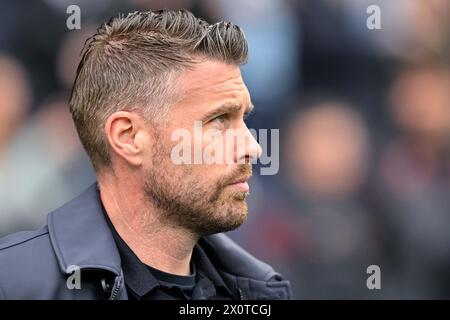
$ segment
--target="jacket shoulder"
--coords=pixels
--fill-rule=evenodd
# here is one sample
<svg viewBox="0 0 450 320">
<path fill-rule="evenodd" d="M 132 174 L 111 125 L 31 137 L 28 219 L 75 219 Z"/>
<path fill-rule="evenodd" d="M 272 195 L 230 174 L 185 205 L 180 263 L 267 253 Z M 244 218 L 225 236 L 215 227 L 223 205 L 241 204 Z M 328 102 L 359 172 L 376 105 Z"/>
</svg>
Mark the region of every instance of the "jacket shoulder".
<svg viewBox="0 0 450 320">
<path fill-rule="evenodd" d="M 256 258 L 224 234 L 214 234 L 202 238 L 203 247 L 208 254 L 215 262 L 217 267 L 221 269 L 223 275 L 231 276 L 234 282 L 238 283 L 238 286 L 248 294 L 246 298 L 255 299 L 290 299 L 292 296 L 291 287 L 289 281 L 285 279 L 269 265 Z"/>
<path fill-rule="evenodd" d="M 39 229 L 31 231 L 22 231 L 11 234 L 0 238 L 0 256 L 6 253 L 8 249 L 13 250 L 20 250 L 28 244 L 37 238 L 42 237 L 48 236 L 48 229 L 46 226 Z"/>
<path fill-rule="evenodd" d="M 0 239 L 0 298 L 7 299 L 41 299 L 51 298 L 42 296 L 43 292 L 54 292 L 55 281 L 49 281 L 50 279 L 55 278 L 54 273 L 59 274 L 59 268 L 51 243 L 47 226 L 42 228 L 34 231 L 23 231 L 9 235 Z M 53 277 L 49 276 L 53 273 Z"/>
<path fill-rule="evenodd" d="M 263 281 L 269 281 L 273 279 L 282 279 L 281 275 L 274 270 L 271 266 L 256 258 L 223 233 L 208 236 L 203 238 L 205 244 L 207 244 L 206 249 L 208 252 L 219 264 L 223 269 L 238 276 L 250 278 Z"/>
</svg>

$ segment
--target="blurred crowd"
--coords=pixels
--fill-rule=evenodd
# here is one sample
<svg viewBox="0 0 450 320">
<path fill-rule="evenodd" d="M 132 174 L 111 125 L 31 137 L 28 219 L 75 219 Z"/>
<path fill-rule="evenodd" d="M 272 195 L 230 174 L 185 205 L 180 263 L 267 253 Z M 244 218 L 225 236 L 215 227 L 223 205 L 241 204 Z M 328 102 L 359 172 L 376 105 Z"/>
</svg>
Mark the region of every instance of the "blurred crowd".
<svg viewBox="0 0 450 320">
<path fill-rule="evenodd" d="M 280 129 L 280 171 L 274 176 L 254 176 L 251 180 L 252 193 L 249 199 L 249 217 L 247 223 L 229 234 L 248 250 L 269 263 L 291 280 L 295 298 L 308 299 L 450 298 L 450 0 L 170 0 L 45 0 L 33 1 L 1 0 L 0 5 L 0 236 L 19 230 L 34 228 L 44 224 L 47 213 L 75 196 L 96 179 L 94 172 L 79 142 L 68 109 L 68 98 L 83 44 L 100 23 L 121 12 L 150 9 L 186 8 L 210 22 L 225 20 L 233 21 L 244 29 L 249 43 L 249 63 L 241 69 L 257 111 L 248 120 L 248 126 L 257 129 Z M 81 8 L 81 30 L 68 30 L 66 8 L 75 3 Z M 381 8 L 381 30 L 368 30 L 366 8 L 375 3 Z M 366 285 L 367 269 L 372 264 L 381 268 L 381 290 L 369 290 Z"/>
</svg>

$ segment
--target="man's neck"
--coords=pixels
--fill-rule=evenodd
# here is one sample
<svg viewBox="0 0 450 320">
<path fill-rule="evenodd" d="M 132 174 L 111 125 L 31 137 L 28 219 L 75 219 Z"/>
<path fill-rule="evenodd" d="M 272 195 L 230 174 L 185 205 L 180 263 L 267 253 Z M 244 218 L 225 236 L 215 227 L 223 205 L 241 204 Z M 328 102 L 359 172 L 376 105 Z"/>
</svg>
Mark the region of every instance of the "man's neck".
<svg viewBox="0 0 450 320">
<path fill-rule="evenodd" d="M 141 186 L 137 186 L 130 183 L 134 179 L 128 179 L 124 184 L 122 178 L 118 184 L 116 177 L 103 177 L 99 182 L 100 196 L 104 207 L 112 224 L 119 235 L 142 262 L 156 269 L 169 273 L 179 275 L 190 275 L 190 264 L 193 248 L 198 241 L 198 237 L 184 229 L 162 224 L 160 217 L 164 213 L 155 208 L 145 197 Z"/>
</svg>

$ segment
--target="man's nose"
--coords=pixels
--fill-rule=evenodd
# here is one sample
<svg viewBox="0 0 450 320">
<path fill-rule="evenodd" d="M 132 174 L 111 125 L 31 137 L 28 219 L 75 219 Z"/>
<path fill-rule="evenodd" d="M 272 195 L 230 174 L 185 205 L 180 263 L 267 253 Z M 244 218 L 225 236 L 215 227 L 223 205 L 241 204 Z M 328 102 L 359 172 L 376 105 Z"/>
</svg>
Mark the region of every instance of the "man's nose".
<svg viewBox="0 0 450 320">
<path fill-rule="evenodd" d="M 250 130 L 245 126 L 242 128 L 238 129 L 235 138 L 235 159 L 236 163 L 250 163 L 257 160 L 262 154 L 262 149 Z"/>
</svg>

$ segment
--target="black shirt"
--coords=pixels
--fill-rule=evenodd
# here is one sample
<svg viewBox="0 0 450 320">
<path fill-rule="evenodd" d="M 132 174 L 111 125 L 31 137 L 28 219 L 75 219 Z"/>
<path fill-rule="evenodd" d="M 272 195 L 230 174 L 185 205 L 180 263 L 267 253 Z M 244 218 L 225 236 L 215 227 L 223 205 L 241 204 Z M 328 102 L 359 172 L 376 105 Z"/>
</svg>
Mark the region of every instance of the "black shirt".
<svg viewBox="0 0 450 320">
<path fill-rule="evenodd" d="M 164 272 L 151 267 L 143 263 L 139 259 L 119 235 L 113 226 L 105 211 L 105 216 L 120 254 L 121 258 L 121 265 L 123 270 L 125 282 L 129 299 L 134 300 L 204 300 L 217 299 L 224 300 L 237 299 L 237 294 L 233 295 L 231 289 L 227 286 L 218 272 L 204 251 L 198 244 L 194 247 L 191 262 L 191 275 L 187 276 L 180 276 Z"/>
<path fill-rule="evenodd" d="M 152 266 L 147 266 L 151 273 L 159 282 L 161 286 L 168 287 L 177 287 L 183 291 L 188 297 L 195 286 L 196 273 L 195 266 L 191 261 L 190 267 L 191 273 L 187 276 L 183 276 L 171 274 L 151 267 Z"/>
</svg>

